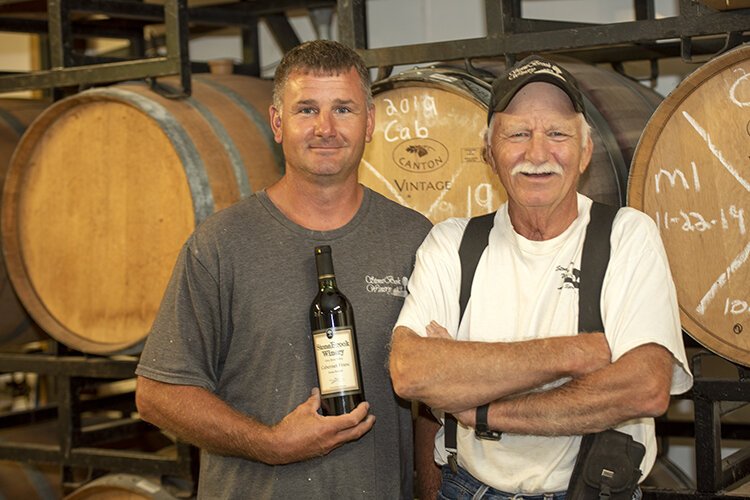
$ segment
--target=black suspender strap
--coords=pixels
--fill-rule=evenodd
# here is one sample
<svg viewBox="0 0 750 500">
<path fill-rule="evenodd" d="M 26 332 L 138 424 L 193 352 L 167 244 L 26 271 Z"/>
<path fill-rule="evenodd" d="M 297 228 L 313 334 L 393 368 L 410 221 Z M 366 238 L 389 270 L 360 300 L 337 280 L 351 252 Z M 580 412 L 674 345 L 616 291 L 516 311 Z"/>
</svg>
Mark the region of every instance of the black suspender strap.
<svg viewBox="0 0 750 500">
<path fill-rule="evenodd" d="M 587 227 L 582 254 L 579 287 L 579 333 L 604 332 L 604 328 L 600 305 L 603 281 L 609 261 L 611 247 L 610 242 L 611 228 L 618 208 L 593 202 L 590 213 L 590 221 Z M 579 462 L 583 462 L 594 441 L 595 434 L 587 434 L 582 437 L 576 468 Z"/>
<path fill-rule="evenodd" d="M 471 292 L 471 288 L 476 268 L 483 252 L 487 246 L 496 211 L 480 216 L 471 218 L 464 231 L 459 249 L 459 255 L 461 266 L 461 282 L 459 302 L 460 307 L 459 324 L 463 317 Z M 449 456 L 449 463 L 455 474 L 457 470 L 456 456 L 457 450 L 457 422 L 454 416 L 446 413 L 444 427 L 444 443 Z"/>
<path fill-rule="evenodd" d="M 578 319 L 579 333 L 594 332 L 603 332 L 604 328 L 600 308 L 600 300 L 602 287 L 610 256 L 610 240 L 611 228 L 618 208 L 596 202 L 593 202 L 590 212 L 590 219 L 586 232 L 582 254 L 579 284 L 579 314 Z"/>
<path fill-rule="evenodd" d="M 610 240 L 611 228 L 618 208 L 593 201 L 590 212 L 590 220 L 586 230 L 579 277 L 579 333 L 588 332 L 603 332 L 604 328 L 599 305 L 603 281 L 610 257 Z M 471 218 L 466 227 L 459 248 L 459 255 L 461 264 L 460 317 L 461 322 L 468 303 L 475 271 L 481 256 L 489 241 L 489 234 L 493 225 L 495 212 L 481 216 Z M 457 471 L 457 422 L 452 415 L 446 413 L 444 427 L 444 442 L 451 468 Z"/>
<path fill-rule="evenodd" d="M 496 212 L 493 212 L 488 214 L 471 218 L 468 223 L 463 234 L 459 249 L 459 255 L 461 266 L 461 285 L 459 302 L 460 308 L 459 324 L 462 319 L 470 297 L 472 284 L 477 265 L 485 248 L 487 247 L 490 233 Z"/>
</svg>

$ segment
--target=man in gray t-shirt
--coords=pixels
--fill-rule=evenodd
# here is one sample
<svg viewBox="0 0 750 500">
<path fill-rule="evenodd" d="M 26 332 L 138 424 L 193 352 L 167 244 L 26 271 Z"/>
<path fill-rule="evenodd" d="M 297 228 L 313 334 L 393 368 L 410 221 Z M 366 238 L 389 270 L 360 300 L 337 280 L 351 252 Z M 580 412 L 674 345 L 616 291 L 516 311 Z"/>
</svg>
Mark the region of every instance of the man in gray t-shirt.
<svg viewBox="0 0 750 500">
<path fill-rule="evenodd" d="M 276 141 L 283 145 L 287 172 L 276 184 L 206 219 L 184 245 L 139 363 L 137 401 L 141 417 L 202 448 L 198 495 L 203 498 L 412 498 L 412 449 L 410 405 L 394 395 L 386 368 L 387 344 L 405 293 L 405 282 L 412 269 L 415 251 L 431 226 L 424 217 L 388 200 L 357 183 L 357 165 L 375 124 L 367 69 L 355 52 L 335 42 L 314 40 L 289 51 L 277 69 L 271 118 Z M 322 416 L 308 318 L 310 304 L 317 290 L 313 248 L 325 244 L 332 248 L 338 285 L 353 304 L 366 401 L 343 416 Z"/>
</svg>

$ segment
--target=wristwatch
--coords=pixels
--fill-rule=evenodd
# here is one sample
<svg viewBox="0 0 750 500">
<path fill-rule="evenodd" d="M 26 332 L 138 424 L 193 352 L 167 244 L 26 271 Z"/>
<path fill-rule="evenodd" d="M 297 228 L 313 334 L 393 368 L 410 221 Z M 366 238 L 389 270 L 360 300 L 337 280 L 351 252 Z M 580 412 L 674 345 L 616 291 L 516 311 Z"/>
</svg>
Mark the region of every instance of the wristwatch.
<svg viewBox="0 0 750 500">
<path fill-rule="evenodd" d="M 475 437 L 480 439 L 497 441 L 501 439 L 502 432 L 490 429 L 488 423 L 488 413 L 489 405 L 485 404 L 477 408 L 476 411 Z"/>
</svg>

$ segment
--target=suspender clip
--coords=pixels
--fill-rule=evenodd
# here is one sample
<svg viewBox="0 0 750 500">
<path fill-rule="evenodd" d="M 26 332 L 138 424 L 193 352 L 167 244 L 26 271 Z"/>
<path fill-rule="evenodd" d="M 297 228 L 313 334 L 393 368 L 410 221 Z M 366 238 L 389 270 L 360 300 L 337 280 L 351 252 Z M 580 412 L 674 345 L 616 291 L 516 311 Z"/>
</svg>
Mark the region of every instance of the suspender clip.
<svg viewBox="0 0 750 500">
<path fill-rule="evenodd" d="M 448 456 L 448 463 L 453 474 L 457 474 L 458 472 L 457 456 L 456 452 L 450 452 Z"/>
</svg>

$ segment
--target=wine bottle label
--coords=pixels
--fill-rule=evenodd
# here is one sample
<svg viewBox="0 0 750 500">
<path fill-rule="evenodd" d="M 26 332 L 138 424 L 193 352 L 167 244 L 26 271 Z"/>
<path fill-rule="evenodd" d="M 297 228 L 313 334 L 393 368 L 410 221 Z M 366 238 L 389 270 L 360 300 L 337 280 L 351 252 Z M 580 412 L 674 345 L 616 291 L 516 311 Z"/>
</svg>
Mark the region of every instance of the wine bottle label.
<svg viewBox="0 0 750 500">
<path fill-rule="evenodd" d="M 321 329 L 313 332 L 313 342 L 315 350 L 316 361 L 321 394 L 323 396 L 334 394 L 358 392 L 360 388 L 351 327 Z"/>
</svg>

